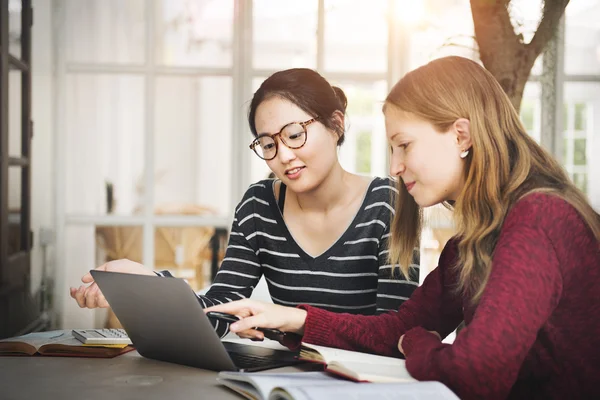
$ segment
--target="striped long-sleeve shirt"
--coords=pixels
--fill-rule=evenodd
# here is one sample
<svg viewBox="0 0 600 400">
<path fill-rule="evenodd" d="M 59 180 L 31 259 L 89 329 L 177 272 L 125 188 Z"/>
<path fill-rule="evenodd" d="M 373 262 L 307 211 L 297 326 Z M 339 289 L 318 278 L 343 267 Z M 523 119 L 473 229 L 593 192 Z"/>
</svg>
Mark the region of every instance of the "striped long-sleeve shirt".
<svg viewBox="0 0 600 400">
<path fill-rule="evenodd" d="M 250 186 L 236 209 L 225 256 L 214 281 L 206 295 L 197 295 L 203 307 L 250 297 L 260 278 L 264 275 L 274 304 L 289 306 L 308 304 L 330 311 L 369 315 L 397 309 L 401 303 L 408 299 L 418 284 L 418 265 L 413 265 L 410 281 L 397 274 L 391 275 L 392 267 L 387 263 L 389 228 L 394 212 L 392 197 L 397 190 L 390 179 L 374 178 L 370 184 L 359 209 L 347 229 L 331 247 L 318 256 L 312 256 L 306 253 L 294 239 L 287 227 L 277 203 L 274 192 L 274 180 L 264 180 Z M 223 336 L 228 328 L 216 325 L 218 333 Z"/>
</svg>

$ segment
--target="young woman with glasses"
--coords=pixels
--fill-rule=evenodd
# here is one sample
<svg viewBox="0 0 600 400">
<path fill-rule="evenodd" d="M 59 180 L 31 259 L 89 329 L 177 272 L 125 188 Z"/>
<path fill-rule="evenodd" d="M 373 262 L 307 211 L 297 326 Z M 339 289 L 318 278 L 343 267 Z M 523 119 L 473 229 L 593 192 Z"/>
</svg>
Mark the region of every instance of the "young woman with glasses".
<svg viewBox="0 0 600 400">
<path fill-rule="evenodd" d="M 199 302 L 205 307 L 250 297 L 261 276 L 265 277 L 274 304 L 289 306 L 308 304 L 335 312 L 372 315 L 395 309 L 411 295 L 418 283 L 418 267 L 413 259 L 409 260 L 410 272 L 405 279 L 399 272 L 393 277 L 387 249 L 390 224 L 394 213 L 392 196 L 398 193 L 394 183 L 388 179 L 362 177 L 344 170 L 340 164 L 337 150 L 344 140 L 344 119 L 347 100 L 342 90 L 332 86 L 319 74 L 309 69 L 291 69 L 275 73 L 263 82 L 251 101 L 248 118 L 253 138 L 250 147 L 269 167 L 278 179 L 261 181 L 251 185 L 236 208 L 225 258 L 213 283 L 206 295 L 198 295 Z M 109 307 L 95 284 L 70 290 L 80 307 Z M 141 265 L 127 260 L 118 260 L 102 265 L 99 269 L 135 273 L 154 274 Z M 88 273 L 82 279 L 87 285 L 93 281 Z M 216 328 L 221 335 L 227 331 L 222 324 Z M 409 223 L 418 224 L 417 216 Z M 167 276 L 169 272 L 164 271 L 157 274 Z M 263 339 L 262 332 L 256 338 Z"/>
</svg>

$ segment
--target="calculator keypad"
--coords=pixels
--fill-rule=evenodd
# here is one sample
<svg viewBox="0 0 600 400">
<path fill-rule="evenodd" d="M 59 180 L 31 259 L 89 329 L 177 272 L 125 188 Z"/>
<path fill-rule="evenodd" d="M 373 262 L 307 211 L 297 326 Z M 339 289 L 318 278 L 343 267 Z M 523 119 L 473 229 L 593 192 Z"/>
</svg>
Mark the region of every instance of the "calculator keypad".
<svg viewBox="0 0 600 400">
<path fill-rule="evenodd" d="M 83 329 L 81 330 L 73 330 L 73 336 L 83 343 L 86 344 L 132 344 L 126 332 L 122 329 Z"/>
</svg>

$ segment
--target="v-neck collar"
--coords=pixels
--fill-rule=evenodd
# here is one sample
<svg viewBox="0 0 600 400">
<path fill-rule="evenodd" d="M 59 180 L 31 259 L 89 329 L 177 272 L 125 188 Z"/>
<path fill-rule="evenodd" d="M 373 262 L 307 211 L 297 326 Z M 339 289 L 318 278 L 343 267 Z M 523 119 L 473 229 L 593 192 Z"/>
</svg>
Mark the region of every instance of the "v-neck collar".
<svg viewBox="0 0 600 400">
<path fill-rule="evenodd" d="M 373 178 L 369 184 L 365 192 L 360 206 L 349 224 L 337 240 L 336 240 L 324 251 L 321 254 L 314 256 L 305 251 L 293 236 L 284 219 L 281 211 L 277 204 L 277 200 L 275 196 L 275 184 L 278 180 L 273 180 L 272 186 L 270 192 L 271 199 L 276 206 L 275 216 L 278 223 L 282 224 L 284 233 L 288 243 L 295 247 L 297 252 L 304 261 L 313 262 L 322 259 L 327 258 L 334 248 L 336 248 L 340 243 L 343 244 L 346 240 L 346 236 L 350 235 L 351 228 L 357 224 L 359 215 L 367 203 L 368 197 L 377 178 Z"/>
</svg>

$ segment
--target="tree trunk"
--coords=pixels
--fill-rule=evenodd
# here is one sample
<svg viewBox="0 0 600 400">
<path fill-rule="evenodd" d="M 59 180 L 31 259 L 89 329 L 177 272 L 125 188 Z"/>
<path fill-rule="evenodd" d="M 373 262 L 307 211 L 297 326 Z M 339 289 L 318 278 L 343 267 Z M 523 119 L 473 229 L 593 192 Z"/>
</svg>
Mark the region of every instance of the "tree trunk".
<svg viewBox="0 0 600 400">
<path fill-rule="evenodd" d="M 470 0 L 476 40 L 479 48 L 480 58 L 485 68 L 492 73 L 507 94 L 516 110 L 519 110 L 525 86 L 534 63 L 556 31 L 557 26 L 569 0 L 545 0 L 544 5 L 542 19 L 534 36 L 530 43 L 524 43 L 522 35 L 517 35 L 511 22 L 508 7 L 510 0 Z"/>
</svg>

